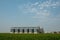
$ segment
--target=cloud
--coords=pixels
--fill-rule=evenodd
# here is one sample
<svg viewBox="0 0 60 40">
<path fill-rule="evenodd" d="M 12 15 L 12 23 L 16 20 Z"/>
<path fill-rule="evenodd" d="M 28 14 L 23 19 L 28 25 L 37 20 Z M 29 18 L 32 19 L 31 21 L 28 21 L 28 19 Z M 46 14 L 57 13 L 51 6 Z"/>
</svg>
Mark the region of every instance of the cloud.
<svg viewBox="0 0 60 40">
<path fill-rule="evenodd" d="M 36 15 L 32 17 L 39 16 L 41 16 L 41 15 L 45 17 L 51 16 L 50 15 L 51 13 L 50 8 L 55 8 L 59 6 L 60 6 L 59 1 L 54 2 L 56 1 L 51 2 L 53 1 L 51 0 L 47 0 L 49 1 L 45 1 L 41 3 L 38 2 L 25 4 L 22 9 L 23 9 L 24 13 L 32 13 Z M 38 18 L 39 18 L 40 17 L 38 17 Z"/>
<path fill-rule="evenodd" d="M 47 30 L 56 30 L 52 28 L 60 28 L 60 13 L 57 13 L 57 9 L 60 6 L 60 1 L 55 1 L 55 0 L 47 0 L 47 1 L 44 1 L 42 2 L 40 1 L 41 2 L 27 3 L 27 4 L 24 4 L 19 6 L 19 10 L 20 10 L 20 12 L 22 12 L 22 13 L 27 15 L 27 14 L 32 14 L 33 16 L 31 16 L 32 20 L 34 19 L 34 20 L 37 20 L 37 23 L 35 23 L 40 25 L 47 29 Z M 50 27 L 51 29 L 49 29 Z M 55 14 L 56 11 L 56 14 Z M 56 15 L 56 14 L 58 14 Z"/>
<path fill-rule="evenodd" d="M 40 4 L 37 2 L 33 4 L 32 5 L 32 6 Z"/>
<path fill-rule="evenodd" d="M 40 2 L 30 3 L 22 5 L 20 5 L 20 11 L 25 14 L 35 14 L 31 17 L 34 19 L 38 18 L 40 21 L 45 22 L 43 21 L 53 20 L 54 18 L 52 18 L 54 17 L 50 18 L 53 13 L 52 13 L 50 9 L 52 8 L 56 8 L 56 7 L 60 6 L 59 1 L 54 2 L 56 1 L 51 2 L 53 1 L 51 0 L 47 0 L 49 1 Z M 22 9 L 23 9 L 23 10 L 22 11 Z M 57 18 L 55 18 L 55 19 L 56 19 Z M 59 19 L 58 18 L 58 20 L 59 20 Z"/>
<path fill-rule="evenodd" d="M 60 2 L 59 1 L 55 2 L 54 0 L 52 3 L 52 0 L 47 0 L 49 1 L 45 1 L 41 3 L 37 2 L 35 4 L 36 7 L 38 5 L 40 8 L 40 9 L 44 9 L 46 7 L 47 8 L 51 7 L 55 7 L 60 6 Z M 33 4 L 32 6 L 34 6 Z M 37 3 L 38 3 L 39 4 L 37 4 Z"/>
</svg>

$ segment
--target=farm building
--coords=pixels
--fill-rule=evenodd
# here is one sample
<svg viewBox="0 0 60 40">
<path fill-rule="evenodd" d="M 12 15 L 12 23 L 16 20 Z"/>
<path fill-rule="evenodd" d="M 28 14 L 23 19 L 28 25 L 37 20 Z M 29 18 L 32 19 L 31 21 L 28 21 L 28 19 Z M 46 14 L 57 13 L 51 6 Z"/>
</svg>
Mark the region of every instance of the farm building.
<svg viewBox="0 0 60 40">
<path fill-rule="evenodd" d="M 37 27 L 11 27 L 11 31 L 10 29 L 11 33 L 44 33 L 44 32 L 43 28 Z"/>
</svg>

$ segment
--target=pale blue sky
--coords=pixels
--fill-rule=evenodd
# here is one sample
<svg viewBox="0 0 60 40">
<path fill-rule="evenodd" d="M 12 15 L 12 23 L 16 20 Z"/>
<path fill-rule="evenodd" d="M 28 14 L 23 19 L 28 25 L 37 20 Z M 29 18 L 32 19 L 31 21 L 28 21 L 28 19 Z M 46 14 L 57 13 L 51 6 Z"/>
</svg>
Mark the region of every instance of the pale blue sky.
<svg viewBox="0 0 60 40">
<path fill-rule="evenodd" d="M 21 26 L 19 27 L 24 26 L 40 26 L 42 29 L 43 27 L 46 32 L 49 31 L 49 32 L 52 31 L 60 31 L 60 0 L 0 0 L 0 32 L 9 32 L 10 31 L 10 27 L 16 27 L 14 26 L 18 27 Z"/>
</svg>

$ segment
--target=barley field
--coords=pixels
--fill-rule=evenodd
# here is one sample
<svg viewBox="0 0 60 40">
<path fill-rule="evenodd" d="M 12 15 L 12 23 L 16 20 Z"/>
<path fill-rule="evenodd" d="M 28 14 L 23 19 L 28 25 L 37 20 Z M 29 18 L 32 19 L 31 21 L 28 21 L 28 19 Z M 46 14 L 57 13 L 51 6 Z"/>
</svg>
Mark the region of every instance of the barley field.
<svg viewBox="0 0 60 40">
<path fill-rule="evenodd" d="M 16 34 L 4 33 L 0 33 L 0 40 L 60 40 L 60 34 Z"/>
</svg>

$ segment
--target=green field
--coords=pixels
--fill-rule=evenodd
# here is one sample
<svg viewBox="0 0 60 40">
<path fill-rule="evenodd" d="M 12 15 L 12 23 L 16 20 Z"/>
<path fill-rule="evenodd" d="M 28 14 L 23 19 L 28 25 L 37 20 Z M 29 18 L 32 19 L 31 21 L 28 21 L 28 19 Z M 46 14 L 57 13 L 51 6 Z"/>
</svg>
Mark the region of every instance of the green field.
<svg viewBox="0 0 60 40">
<path fill-rule="evenodd" d="M 14 34 L 4 33 L 0 33 L 0 40 L 60 40 L 60 34 Z"/>
</svg>

